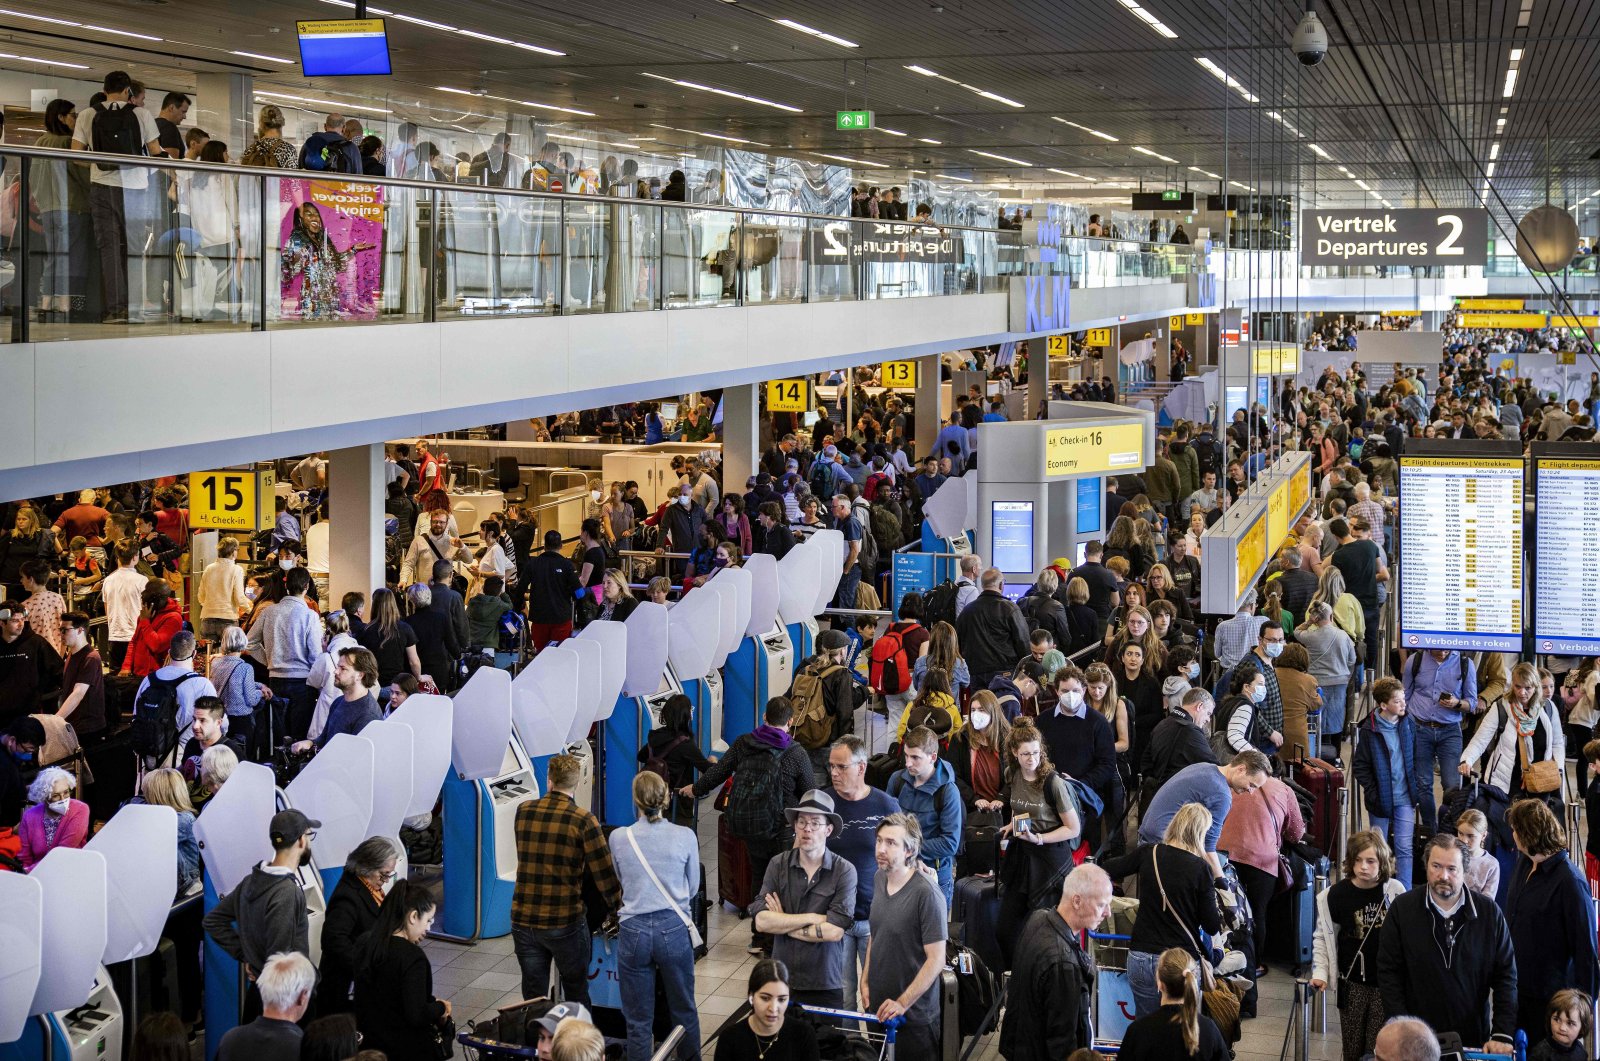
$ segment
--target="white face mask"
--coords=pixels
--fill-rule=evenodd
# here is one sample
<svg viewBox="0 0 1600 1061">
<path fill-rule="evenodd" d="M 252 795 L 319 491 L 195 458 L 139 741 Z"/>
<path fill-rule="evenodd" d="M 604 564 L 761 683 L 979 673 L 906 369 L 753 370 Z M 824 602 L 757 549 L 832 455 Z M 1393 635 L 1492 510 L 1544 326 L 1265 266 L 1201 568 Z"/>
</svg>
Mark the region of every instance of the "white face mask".
<svg viewBox="0 0 1600 1061">
<path fill-rule="evenodd" d="M 1061 702 L 1067 706 L 1070 710 L 1076 711 L 1083 705 L 1084 699 L 1082 692 L 1075 690 L 1068 690 L 1061 694 Z"/>
<path fill-rule="evenodd" d="M 1198 679 L 1201 669 L 1198 662 L 1189 662 L 1187 669 L 1187 675 L 1190 680 Z"/>
<path fill-rule="evenodd" d="M 69 810 L 70 799 L 62 799 L 49 801 L 47 805 L 49 811 L 58 816 L 64 815 Z"/>
<path fill-rule="evenodd" d="M 969 723 L 974 730 L 980 732 L 986 730 L 991 723 L 992 719 L 990 713 L 980 710 L 973 710 L 969 717 Z"/>
<path fill-rule="evenodd" d="M 1250 701 L 1255 704 L 1260 704 L 1266 697 L 1266 691 L 1265 686 L 1259 685 L 1252 686 L 1249 695 Z"/>
<path fill-rule="evenodd" d="M 292 557 L 287 557 L 279 560 L 279 567 L 285 571 L 291 570 L 296 566 L 295 561 Z"/>
<path fill-rule="evenodd" d="M 679 502 L 683 507 L 687 507 L 691 504 L 692 498 L 688 495 L 680 495 Z"/>
<path fill-rule="evenodd" d="M 597 490 L 591 490 L 591 499 L 595 502 L 599 502 L 601 498 L 601 491 Z"/>
</svg>

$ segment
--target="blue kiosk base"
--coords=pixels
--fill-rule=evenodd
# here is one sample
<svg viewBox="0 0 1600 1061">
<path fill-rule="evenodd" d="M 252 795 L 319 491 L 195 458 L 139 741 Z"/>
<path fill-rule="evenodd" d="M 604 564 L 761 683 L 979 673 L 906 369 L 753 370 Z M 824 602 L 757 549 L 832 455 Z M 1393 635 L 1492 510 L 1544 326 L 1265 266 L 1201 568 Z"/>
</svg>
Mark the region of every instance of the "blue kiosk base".
<svg viewBox="0 0 1600 1061">
<path fill-rule="evenodd" d="M 765 653 L 758 638 L 746 636 L 728 658 L 723 670 L 724 684 L 724 696 L 721 738 L 730 748 L 738 738 L 756 728 L 764 711 L 766 682 L 764 673 Z"/>
<path fill-rule="evenodd" d="M 481 783 L 448 776 L 443 787 L 444 861 L 444 903 L 438 926 L 442 936 L 465 940 L 493 938 L 508 935 L 511 930 L 510 912 L 514 881 L 503 881 L 497 872 L 496 834 L 493 802 Z"/>
</svg>

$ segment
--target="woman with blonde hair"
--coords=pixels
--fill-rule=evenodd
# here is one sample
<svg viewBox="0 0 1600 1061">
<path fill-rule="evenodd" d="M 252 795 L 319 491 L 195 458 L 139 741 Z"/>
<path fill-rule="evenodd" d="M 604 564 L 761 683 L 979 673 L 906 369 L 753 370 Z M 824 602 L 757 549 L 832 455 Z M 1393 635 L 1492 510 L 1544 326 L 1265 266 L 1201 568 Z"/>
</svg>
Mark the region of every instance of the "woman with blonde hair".
<svg viewBox="0 0 1600 1061">
<path fill-rule="evenodd" d="M 960 655 L 957 636 L 954 625 L 942 621 L 932 624 L 927 651 L 914 662 L 912 674 L 913 688 L 920 688 L 923 677 L 931 667 L 939 667 L 945 670 L 949 680 L 951 696 L 959 703 L 962 691 L 971 681 L 970 673 L 966 662 Z"/>
<path fill-rule="evenodd" d="M 1151 566 L 1146 576 L 1147 596 L 1147 606 L 1157 600 L 1164 600 L 1172 605 L 1178 619 L 1188 622 L 1193 620 L 1193 613 L 1183 592 L 1177 588 L 1170 570 L 1165 564 L 1158 563 Z"/>
<path fill-rule="evenodd" d="M 620 569 L 610 568 L 605 571 L 602 582 L 602 593 L 600 601 L 600 611 L 596 618 L 601 620 L 624 621 L 638 605 L 638 601 L 633 595 L 626 577 Z"/>
<path fill-rule="evenodd" d="M 1199 930 L 1213 936 L 1222 930 L 1222 917 L 1213 883 L 1215 871 L 1206 854 L 1206 837 L 1213 820 L 1211 812 L 1199 802 L 1182 805 L 1168 824 L 1160 844 L 1146 844 L 1125 855 L 1104 860 L 1101 866 L 1116 880 L 1137 872 L 1141 908 L 1129 942 L 1128 976 L 1135 999 L 1137 1016 L 1143 1017 L 1158 1010 L 1160 1001 L 1156 972 L 1160 956 L 1171 947 L 1178 947 L 1196 959 L 1204 958 L 1198 937 Z"/>
<path fill-rule="evenodd" d="M 183 899 L 198 883 L 200 876 L 200 854 L 194 831 L 196 812 L 191 802 L 188 784 L 179 770 L 165 767 L 147 772 L 141 786 L 141 797 L 147 805 L 170 807 L 177 814 L 177 880 L 174 900 Z M 202 986 L 199 956 L 203 939 L 201 903 L 177 904 L 167 918 L 162 934 L 173 941 L 176 959 L 178 986 L 176 1009 L 187 1023 L 198 1014 Z M 219 741 L 211 750 L 227 750 L 227 745 Z"/>
<path fill-rule="evenodd" d="M 1141 578 L 1154 560 L 1153 548 L 1149 550 L 1139 541 L 1136 523 L 1141 522 L 1130 516 L 1118 514 L 1104 543 L 1104 555 L 1107 560 L 1117 557 L 1127 558 L 1131 578 Z"/>
<path fill-rule="evenodd" d="M 191 801 L 187 782 L 178 770 L 171 768 L 161 768 L 146 773 L 141 788 L 141 796 L 146 804 L 169 807 L 177 813 L 178 843 L 177 849 L 178 879 L 177 895 L 182 895 L 199 877 L 199 851 L 194 832 L 195 810 Z"/>
<path fill-rule="evenodd" d="M 1125 606 L 1122 628 L 1114 633 L 1108 629 L 1102 661 L 1113 666 L 1122 659 L 1123 651 L 1129 644 L 1137 644 L 1144 652 L 1143 662 L 1145 673 L 1153 678 L 1158 676 L 1165 664 L 1166 649 L 1155 629 L 1154 620 L 1147 608 L 1141 603 Z M 1136 583 L 1129 583 L 1129 591 L 1140 587 Z"/>
<path fill-rule="evenodd" d="M 298 167 L 298 155 L 294 145 L 282 137 L 286 121 L 282 108 L 272 104 L 262 106 L 258 115 L 256 139 L 249 144 L 240 158 L 240 164 L 246 166 L 291 169 Z"/>
<path fill-rule="evenodd" d="M 1484 758 L 1483 781 L 1507 793 L 1515 800 L 1525 796 L 1554 802 L 1565 799 L 1565 736 L 1556 705 L 1542 696 L 1539 669 L 1524 661 L 1513 668 L 1508 692 L 1482 715 L 1472 739 L 1463 750 L 1458 771 L 1464 778 L 1470 775 L 1472 766 Z"/>
<path fill-rule="evenodd" d="M 1126 755 L 1130 749 L 1129 720 L 1126 703 L 1118 696 L 1117 681 L 1110 666 L 1102 662 L 1095 662 L 1085 668 L 1083 674 L 1085 701 L 1090 708 L 1100 713 L 1111 726 L 1115 739 L 1115 749 L 1119 756 Z"/>
<path fill-rule="evenodd" d="M 1332 609 L 1335 624 L 1351 637 L 1357 648 L 1358 662 L 1365 642 L 1365 617 L 1360 602 L 1347 591 L 1344 576 L 1337 566 L 1328 564 L 1319 578 L 1318 588 L 1313 594 L 1310 604 L 1325 603 Z"/>
<path fill-rule="evenodd" d="M 1157 960 L 1155 973 L 1160 1005 L 1156 1011 L 1134 1020 L 1125 1031 L 1118 1055 L 1122 1061 L 1229 1061 L 1232 1055 L 1220 1029 L 1210 1017 L 1201 1011 L 1200 966 L 1186 949 L 1175 947 L 1163 951 Z"/>
</svg>

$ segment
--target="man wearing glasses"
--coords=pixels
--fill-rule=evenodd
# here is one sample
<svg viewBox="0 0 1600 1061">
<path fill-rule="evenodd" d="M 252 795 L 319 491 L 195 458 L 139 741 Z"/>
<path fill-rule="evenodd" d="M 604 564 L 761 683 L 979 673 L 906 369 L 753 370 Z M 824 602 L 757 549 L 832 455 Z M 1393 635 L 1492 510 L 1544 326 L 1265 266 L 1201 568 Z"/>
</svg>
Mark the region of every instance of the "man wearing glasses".
<svg viewBox="0 0 1600 1061">
<path fill-rule="evenodd" d="M 827 839 L 828 848 L 849 862 L 856 871 L 856 892 L 852 926 L 846 930 L 843 942 L 844 954 L 843 1009 L 856 1009 L 860 970 L 864 963 L 870 939 L 869 915 L 877 866 L 875 850 L 876 828 L 883 818 L 903 810 L 897 800 L 866 782 L 868 751 L 866 743 L 859 736 L 847 735 L 834 742 L 830 749 L 827 767 L 831 785 L 822 791 L 831 797 L 842 824 Z"/>
<path fill-rule="evenodd" d="M 297 871 L 311 862 L 311 843 L 322 823 L 292 808 L 275 813 L 269 825 L 269 837 L 275 855 L 255 868 L 248 877 L 204 916 L 203 928 L 222 949 L 242 965 L 250 982 L 244 1001 L 243 1022 L 249 1022 L 262 1013 L 261 995 L 254 982 L 270 956 L 286 952 L 310 955 L 307 902 Z"/>
<path fill-rule="evenodd" d="M 1282 749 L 1284 720 L 1283 703 L 1274 667 L 1285 646 L 1286 636 L 1283 626 L 1277 620 L 1269 619 L 1261 625 L 1256 645 L 1238 664 L 1239 668 L 1249 667 L 1259 671 L 1265 680 L 1266 688 L 1265 696 L 1256 708 L 1260 726 L 1265 730 L 1274 749 Z"/>
</svg>

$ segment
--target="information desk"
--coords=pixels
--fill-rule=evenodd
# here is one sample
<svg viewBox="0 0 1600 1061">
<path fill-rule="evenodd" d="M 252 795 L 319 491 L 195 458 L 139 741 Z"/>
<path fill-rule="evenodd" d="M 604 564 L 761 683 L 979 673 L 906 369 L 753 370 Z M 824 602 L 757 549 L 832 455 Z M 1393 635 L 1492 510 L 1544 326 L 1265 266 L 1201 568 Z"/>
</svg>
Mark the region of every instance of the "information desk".
<svg viewBox="0 0 1600 1061">
<path fill-rule="evenodd" d="M 1550 454 L 1540 446 L 1533 451 L 1536 494 L 1533 560 L 1535 649 L 1540 653 L 1591 655 L 1600 653 L 1600 545 L 1593 534 L 1594 520 L 1600 512 L 1600 459 Z M 1585 445 L 1583 451 L 1593 454 L 1592 447 Z"/>
<path fill-rule="evenodd" d="M 1524 465 L 1520 455 L 1506 454 L 1506 447 L 1493 443 L 1469 448 L 1458 440 L 1448 444 L 1459 448 L 1447 456 L 1430 446 L 1433 452 L 1408 453 L 1400 459 L 1401 520 L 1399 529 L 1400 621 L 1401 648 L 1439 648 L 1466 651 L 1520 652 L 1524 635 L 1522 550 Z"/>
</svg>

